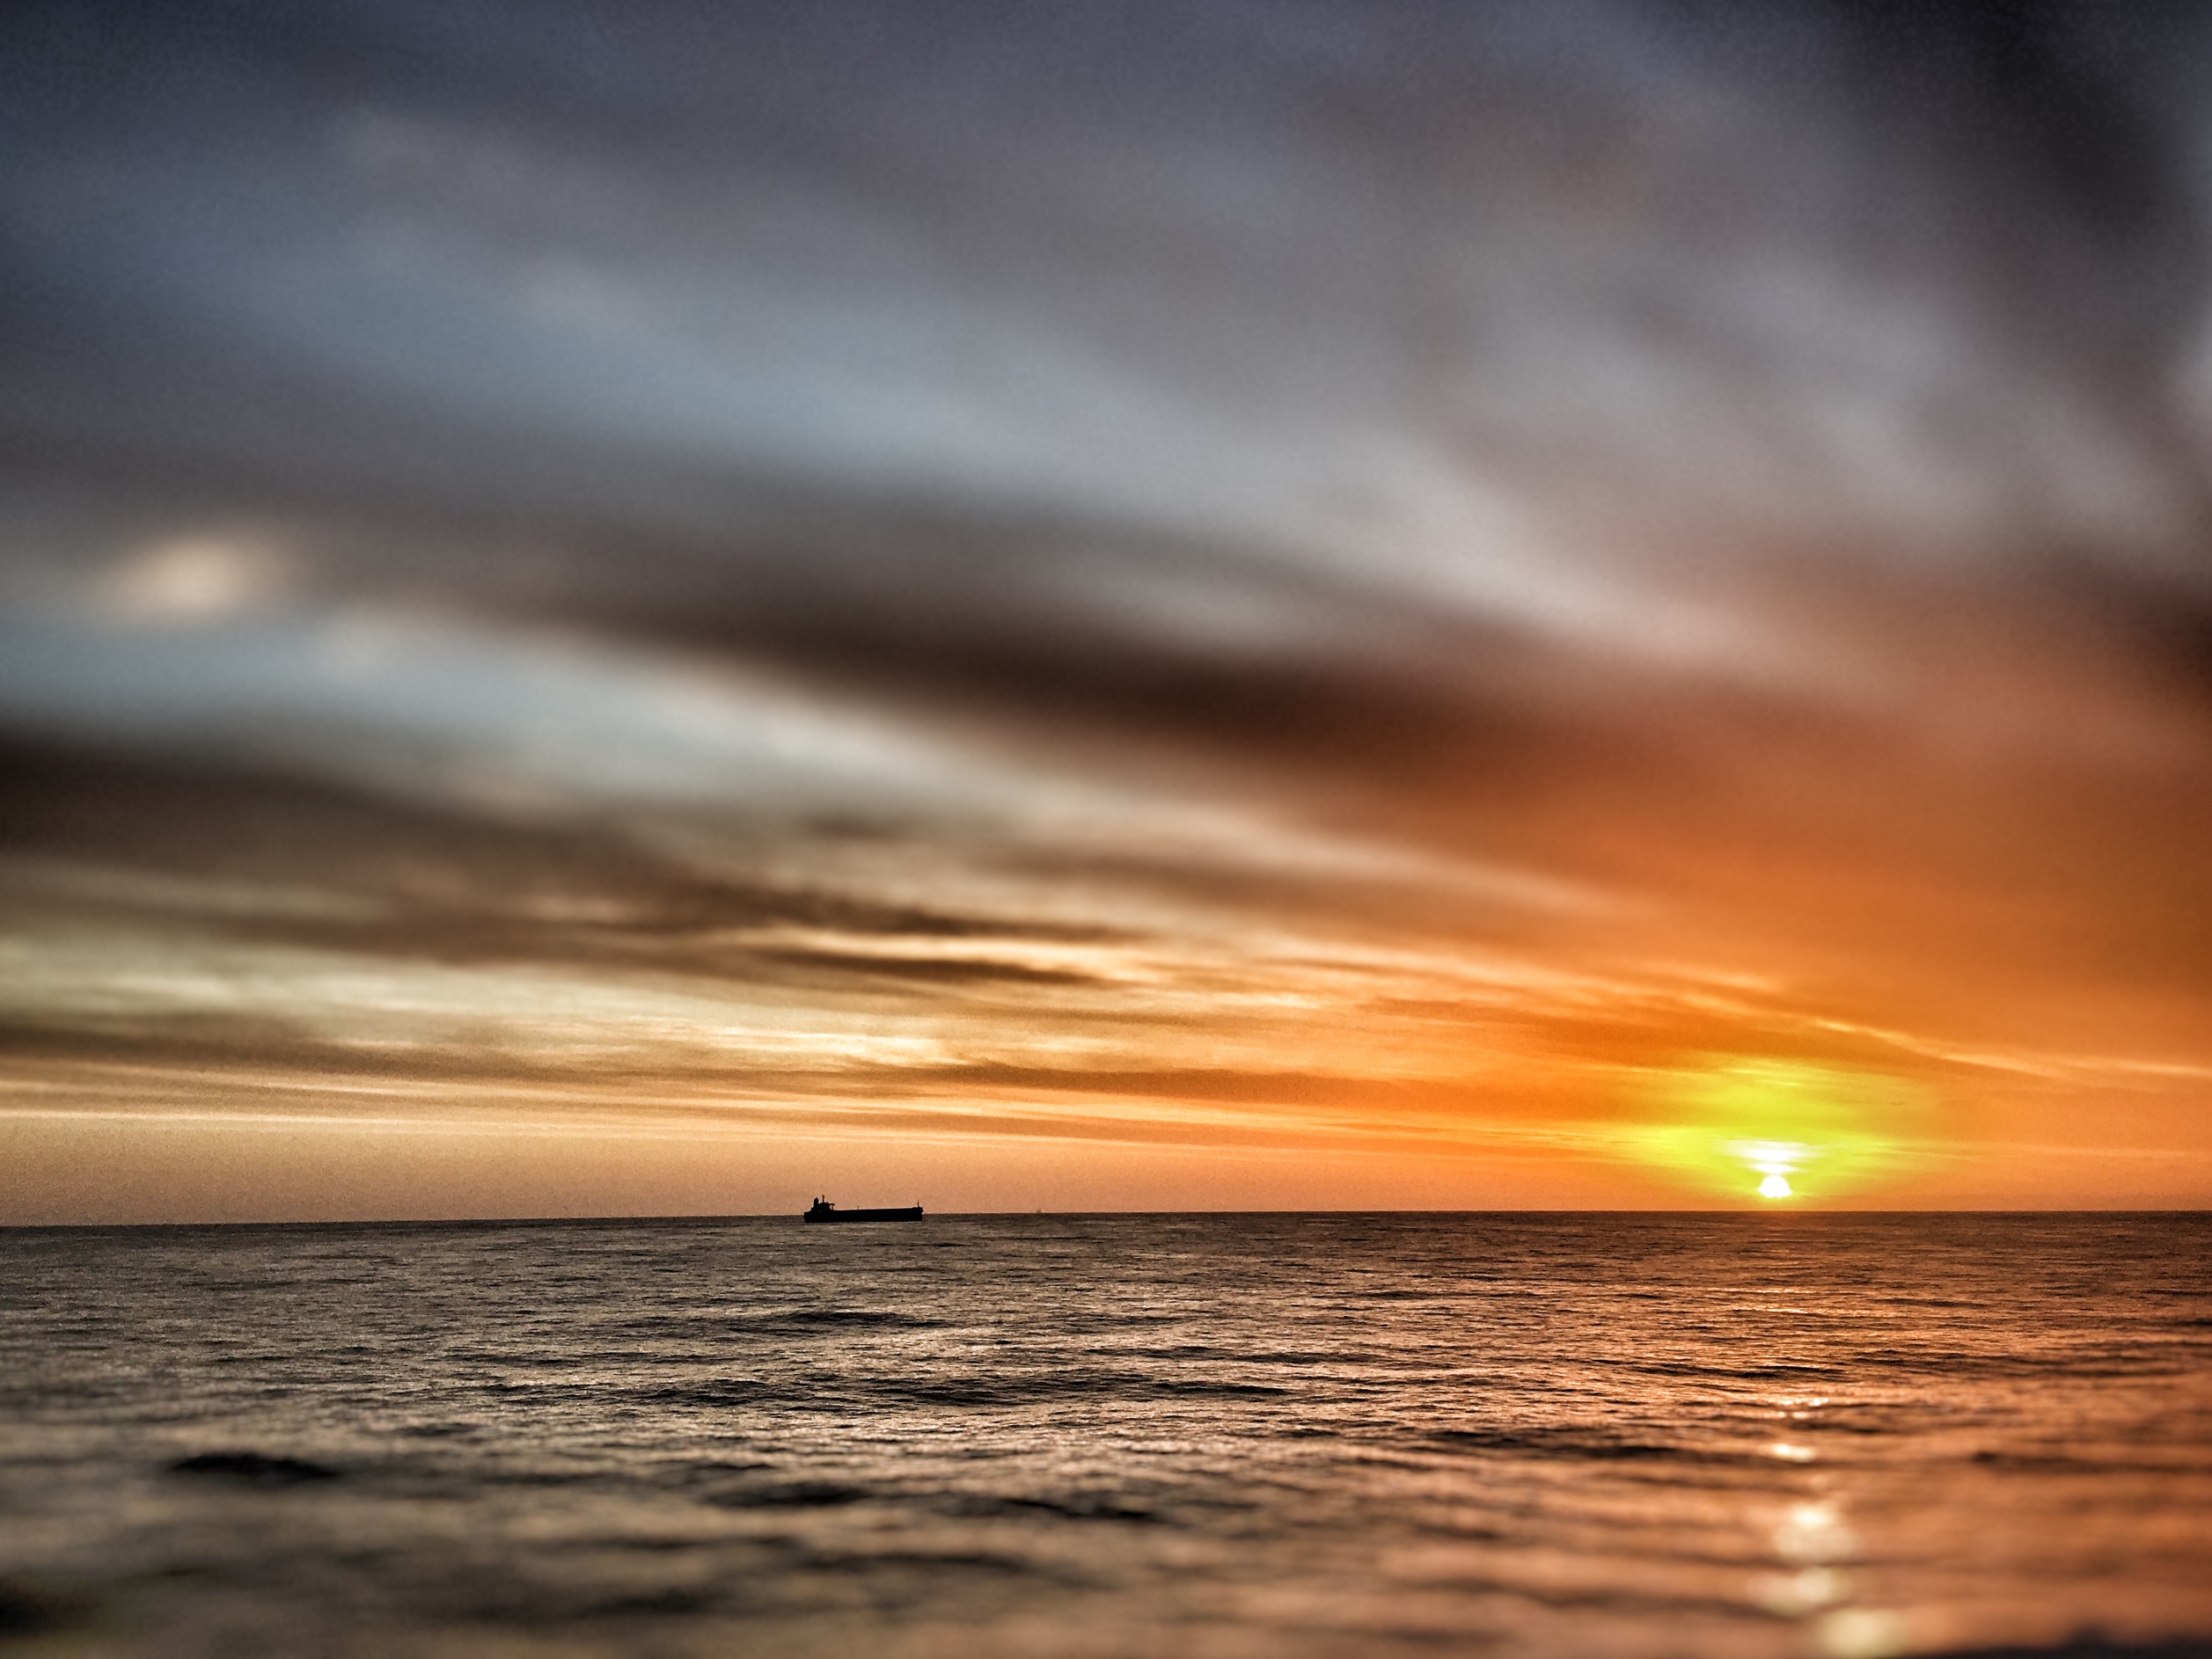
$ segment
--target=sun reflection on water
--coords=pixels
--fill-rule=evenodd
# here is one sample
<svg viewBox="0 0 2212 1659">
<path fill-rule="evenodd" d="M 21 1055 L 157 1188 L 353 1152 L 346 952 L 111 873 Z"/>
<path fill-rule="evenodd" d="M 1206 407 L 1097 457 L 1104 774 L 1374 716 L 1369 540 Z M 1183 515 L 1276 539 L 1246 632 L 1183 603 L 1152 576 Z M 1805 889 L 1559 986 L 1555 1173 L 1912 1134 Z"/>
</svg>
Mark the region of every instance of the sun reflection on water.
<svg viewBox="0 0 2212 1659">
<path fill-rule="evenodd" d="M 1768 1539 L 1769 1553 L 1784 1570 L 1766 1575 L 1755 1587 L 1758 1602 L 1778 1617 L 1807 1620 L 1817 1652 L 1826 1659 L 1893 1659 L 1909 1647 L 1908 1620 L 1895 1611 L 1849 1605 L 1858 1586 L 1848 1566 L 1859 1551 L 1860 1540 L 1845 1518 L 1842 1503 L 1831 1496 L 1791 1503 L 1772 1526 Z"/>
</svg>

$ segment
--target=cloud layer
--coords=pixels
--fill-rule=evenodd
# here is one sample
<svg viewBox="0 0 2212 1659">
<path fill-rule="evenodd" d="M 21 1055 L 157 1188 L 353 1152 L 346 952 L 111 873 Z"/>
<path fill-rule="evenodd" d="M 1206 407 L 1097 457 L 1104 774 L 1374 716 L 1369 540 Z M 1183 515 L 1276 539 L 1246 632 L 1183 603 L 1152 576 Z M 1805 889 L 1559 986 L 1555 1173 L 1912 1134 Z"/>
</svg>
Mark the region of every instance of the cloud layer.
<svg viewBox="0 0 2212 1659">
<path fill-rule="evenodd" d="M 1681 1202 L 1653 1137 L 1706 1077 L 1823 1078 L 1835 1100 L 1901 1100 L 1868 1202 L 2203 1202 L 2212 946 L 2212 566 L 2206 562 L 2207 355 L 2202 29 L 2066 9 L 1769 10 L 1754 20 L 1636 7 L 1265 6 L 688 11 L 365 3 L 319 9 L 48 7 L 8 56 L 0 280 L 0 866 L 13 1218 L 780 1207 L 825 1185 L 928 1174 L 941 1203 Z"/>
</svg>

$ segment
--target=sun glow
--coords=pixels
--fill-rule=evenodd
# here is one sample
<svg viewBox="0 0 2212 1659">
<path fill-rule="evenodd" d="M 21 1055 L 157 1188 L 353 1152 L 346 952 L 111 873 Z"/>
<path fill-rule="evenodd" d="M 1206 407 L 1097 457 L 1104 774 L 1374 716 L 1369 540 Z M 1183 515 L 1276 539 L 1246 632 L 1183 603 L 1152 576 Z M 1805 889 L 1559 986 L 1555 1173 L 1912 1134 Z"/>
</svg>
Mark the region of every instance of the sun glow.
<svg viewBox="0 0 2212 1659">
<path fill-rule="evenodd" d="M 1635 1134 L 1636 1156 L 1689 1186 L 1741 1202 L 1748 1188 L 1763 1200 L 1820 1200 L 1879 1184 L 1911 1166 L 1905 1127 L 1919 1107 L 1915 1092 L 1900 1079 L 1784 1062 L 1762 1060 L 1729 1062 L 1706 1070 L 1675 1073 L 1659 1085 L 1654 1104 L 1667 1118 Z"/>
</svg>

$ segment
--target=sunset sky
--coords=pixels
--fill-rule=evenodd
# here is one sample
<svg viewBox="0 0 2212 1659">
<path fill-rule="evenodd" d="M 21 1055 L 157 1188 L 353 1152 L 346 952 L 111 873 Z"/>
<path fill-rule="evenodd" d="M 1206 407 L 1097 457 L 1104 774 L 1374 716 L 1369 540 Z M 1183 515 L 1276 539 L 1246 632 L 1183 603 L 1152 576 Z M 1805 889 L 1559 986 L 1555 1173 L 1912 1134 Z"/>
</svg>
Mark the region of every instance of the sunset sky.
<svg viewBox="0 0 2212 1659">
<path fill-rule="evenodd" d="M 2201 1205 L 2212 1202 L 2212 27 L 2183 9 L 1577 4 L 615 4 L 614 0 L 275 0 L 194 7 L 66 3 L 17 14 L 0 91 L 0 1223 L 797 1211 L 811 1196 L 964 1210 Z"/>
</svg>

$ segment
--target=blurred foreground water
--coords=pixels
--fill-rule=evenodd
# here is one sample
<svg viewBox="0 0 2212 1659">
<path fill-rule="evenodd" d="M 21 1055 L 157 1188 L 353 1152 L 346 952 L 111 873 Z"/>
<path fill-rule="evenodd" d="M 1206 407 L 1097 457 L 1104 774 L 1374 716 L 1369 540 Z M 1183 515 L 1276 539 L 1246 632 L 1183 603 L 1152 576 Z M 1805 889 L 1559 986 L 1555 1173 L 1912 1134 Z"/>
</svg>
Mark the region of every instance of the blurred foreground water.
<svg viewBox="0 0 2212 1659">
<path fill-rule="evenodd" d="M 0 1234 L 0 1641 L 52 1654 L 1699 1655 L 1857 1658 L 1927 1652 L 2212 1653 L 2212 1217 L 2192 1216 L 1762 1216 L 933 1217 L 919 1225 L 804 1229 L 795 1219 L 25 1231 Z"/>
</svg>

